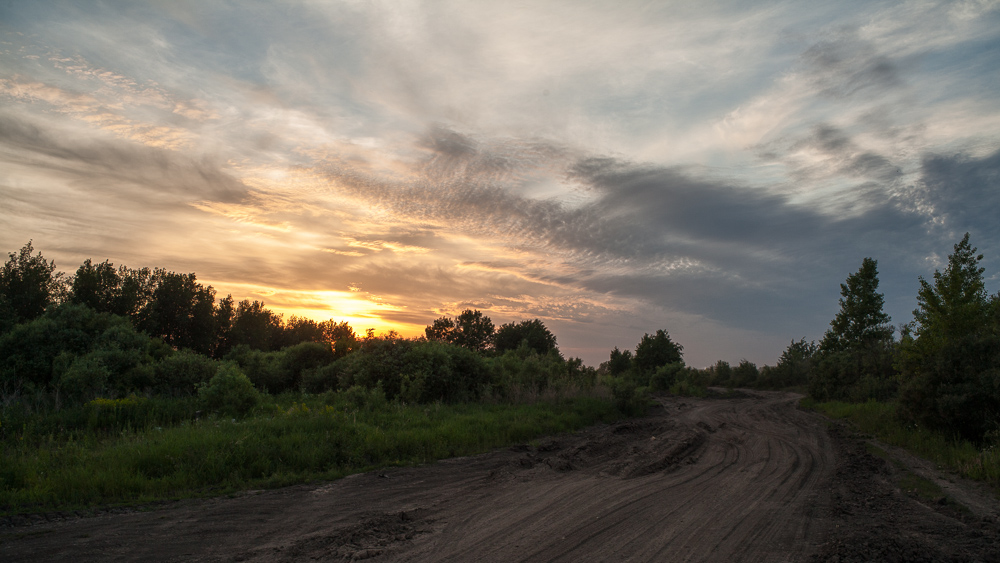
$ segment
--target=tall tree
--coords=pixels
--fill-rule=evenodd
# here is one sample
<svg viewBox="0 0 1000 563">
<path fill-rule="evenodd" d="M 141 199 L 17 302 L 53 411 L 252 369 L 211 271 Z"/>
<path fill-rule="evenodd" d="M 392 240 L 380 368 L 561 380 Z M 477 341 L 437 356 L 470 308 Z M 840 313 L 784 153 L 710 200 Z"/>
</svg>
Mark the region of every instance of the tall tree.
<svg viewBox="0 0 1000 563">
<path fill-rule="evenodd" d="M 10 317 L 8 321 L 13 323 L 30 321 L 41 316 L 47 307 L 62 300 L 66 292 L 62 272 L 55 272 L 55 261 L 46 261 L 40 252 L 32 256 L 33 244 L 30 240 L 18 253 L 9 253 L 9 258 L 0 271 L 0 298 Z"/>
<path fill-rule="evenodd" d="M 876 260 L 865 257 L 858 271 L 850 275 L 841 286 L 840 310 L 832 321 L 819 346 L 818 361 L 809 382 L 809 393 L 819 400 L 837 400 L 864 401 L 870 399 L 887 399 L 896 392 L 893 365 L 894 327 L 890 324 L 891 318 L 883 311 L 884 295 L 878 292 L 879 280 Z"/>
<path fill-rule="evenodd" d="M 979 440 L 989 431 L 1000 427 L 1000 319 L 1000 294 L 990 299 L 985 289 L 984 270 L 979 264 L 983 257 L 970 243 L 967 232 L 949 257 L 945 271 L 934 271 L 933 284 L 921 277 L 913 323 L 904 328 L 898 364 L 901 373 L 900 412 L 905 418 L 956 433 L 968 439 Z"/>
<path fill-rule="evenodd" d="M 885 296 L 877 291 L 879 285 L 877 261 L 866 257 L 858 271 L 847 278 L 846 283 L 841 284 L 840 310 L 831 322 L 831 327 L 826 333 L 820 345 L 821 351 L 830 352 L 849 350 L 865 350 L 876 344 L 891 341 L 894 330 L 890 324 L 891 318 L 883 310 Z"/>
</svg>

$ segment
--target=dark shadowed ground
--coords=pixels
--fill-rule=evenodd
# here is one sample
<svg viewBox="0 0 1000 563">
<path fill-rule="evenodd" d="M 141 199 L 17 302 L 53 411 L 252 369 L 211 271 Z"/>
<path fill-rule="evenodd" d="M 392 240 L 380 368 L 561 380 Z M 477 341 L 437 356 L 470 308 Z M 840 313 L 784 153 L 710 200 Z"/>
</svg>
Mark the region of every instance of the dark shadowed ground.
<svg viewBox="0 0 1000 563">
<path fill-rule="evenodd" d="M 869 455 L 861 441 L 817 415 L 796 409 L 797 394 L 754 393 L 735 398 L 663 398 L 650 417 L 608 425 L 473 457 L 453 459 L 426 466 L 357 475 L 336 482 L 251 493 L 236 498 L 183 501 L 148 510 L 84 517 L 12 518 L 0 532 L 0 561 L 350 561 L 770 561 L 1000 561 L 997 499 L 958 481 L 950 484 L 979 500 L 971 509 L 947 500 L 918 502 L 896 486 L 901 466 Z"/>
</svg>

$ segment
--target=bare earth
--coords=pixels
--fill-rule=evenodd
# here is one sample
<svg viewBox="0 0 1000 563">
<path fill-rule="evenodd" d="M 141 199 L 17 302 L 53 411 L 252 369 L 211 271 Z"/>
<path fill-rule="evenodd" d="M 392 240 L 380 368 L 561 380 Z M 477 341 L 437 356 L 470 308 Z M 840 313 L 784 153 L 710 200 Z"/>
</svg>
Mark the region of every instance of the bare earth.
<svg viewBox="0 0 1000 563">
<path fill-rule="evenodd" d="M 448 460 L 427 466 L 356 475 L 336 482 L 251 493 L 235 498 L 183 501 L 144 511 L 123 511 L 87 517 L 60 514 L 0 521 L 0 561 L 351 561 L 567 561 L 1000 561 L 1000 508 L 994 495 L 974 485 L 932 474 L 976 503 L 968 509 L 948 499 L 922 504 L 895 486 L 896 465 L 867 454 L 863 443 L 821 417 L 796 409 L 797 394 L 754 393 L 735 398 L 664 398 L 649 416 L 472 457 Z"/>
</svg>

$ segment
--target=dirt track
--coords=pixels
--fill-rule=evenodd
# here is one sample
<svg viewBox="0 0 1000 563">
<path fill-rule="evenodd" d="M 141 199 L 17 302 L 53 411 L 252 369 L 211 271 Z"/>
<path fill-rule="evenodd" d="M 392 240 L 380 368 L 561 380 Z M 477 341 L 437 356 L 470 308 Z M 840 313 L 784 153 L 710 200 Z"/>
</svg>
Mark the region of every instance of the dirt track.
<svg viewBox="0 0 1000 563">
<path fill-rule="evenodd" d="M 814 414 L 796 410 L 794 395 L 771 393 L 732 399 L 665 398 L 650 416 L 473 457 L 450 460 L 423 467 L 359 475 L 320 486 L 301 486 L 225 499 L 180 502 L 155 510 L 40 523 L 0 530 L 0 561 L 298 561 L 302 560 L 443 561 L 949 561 L 1000 561 L 999 529 L 990 514 L 964 514 L 946 505 L 929 507 L 912 500 L 892 486 L 892 465 L 864 453 L 864 447 Z"/>
</svg>

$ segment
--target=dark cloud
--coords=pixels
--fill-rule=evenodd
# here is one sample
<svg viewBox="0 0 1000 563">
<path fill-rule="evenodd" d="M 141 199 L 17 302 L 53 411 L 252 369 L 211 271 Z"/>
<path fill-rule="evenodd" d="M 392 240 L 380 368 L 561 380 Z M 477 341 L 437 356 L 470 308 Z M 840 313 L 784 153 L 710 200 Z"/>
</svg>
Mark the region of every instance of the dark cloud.
<svg viewBox="0 0 1000 563">
<path fill-rule="evenodd" d="M 993 248 L 1000 250 L 1000 154 L 999 150 L 987 156 L 976 158 L 964 154 L 944 155 L 928 155 L 923 159 L 921 167 L 921 182 L 927 190 L 929 203 L 933 206 L 935 214 L 941 217 L 946 228 L 954 233 L 970 232 L 974 239 L 987 243 Z"/>
<path fill-rule="evenodd" d="M 877 184 L 857 191 L 871 190 L 865 209 L 844 217 L 792 202 L 787 197 L 729 180 L 700 176 L 688 169 L 636 163 L 607 156 L 560 160 L 565 181 L 582 188 L 589 198 L 576 205 L 521 195 L 515 181 L 522 168 L 533 166 L 532 158 L 521 159 L 517 150 L 504 155 L 516 166 L 503 183 L 488 171 L 478 176 L 466 165 L 455 178 L 423 177 L 412 182 L 393 183 L 330 171 L 338 186 L 347 186 L 355 195 L 412 218 L 432 222 L 546 256 L 546 264 L 522 264 L 516 269 L 527 279 L 563 287 L 640 299 L 663 308 L 702 316 L 743 328 L 758 330 L 765 324 L 778 330 L 782 323 L 802 323 L 802 310 L 819 301 L 835 303 L 838 284 L 867 256 L 899 261 L 913 256 L 926 230 L 926 218 L 909 210 L 911 206 L 885 196 Z M 856 149 L 850 139 L 832 128 L 816 130 L 812 141 L 825 150 L 840 152 L 841 167 L 857 170 L 857 174 L 888 177 L 886 159 Z M 473 152 L 464 138 L 444 136 L 449 153 L 467 161 L 490 158 L 483 142 Z"/>
</svg>

